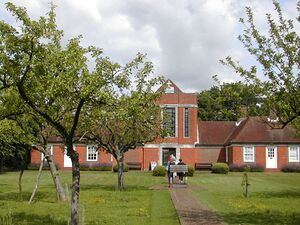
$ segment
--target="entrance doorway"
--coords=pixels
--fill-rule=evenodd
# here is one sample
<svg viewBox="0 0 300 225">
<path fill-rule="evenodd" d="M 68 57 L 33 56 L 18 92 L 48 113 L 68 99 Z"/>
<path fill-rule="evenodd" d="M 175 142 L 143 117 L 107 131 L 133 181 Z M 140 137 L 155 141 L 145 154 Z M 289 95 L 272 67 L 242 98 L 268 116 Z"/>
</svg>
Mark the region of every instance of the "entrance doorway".
<svg viewBox="0 0 300 225">
<path fill-rule="evenodd" d="M 275 147 L 267 147 L 266 150 L 266 168 L 277 168 L 277 148 Z"/>
<path fill-rule="evenodd" d="M 163 165 L 167 165 L 168 160 L 170 155 L 174 155 L 176 158 L 176 148 L 163 148 L 162 151 L 162 163 Z"/>
</svg>

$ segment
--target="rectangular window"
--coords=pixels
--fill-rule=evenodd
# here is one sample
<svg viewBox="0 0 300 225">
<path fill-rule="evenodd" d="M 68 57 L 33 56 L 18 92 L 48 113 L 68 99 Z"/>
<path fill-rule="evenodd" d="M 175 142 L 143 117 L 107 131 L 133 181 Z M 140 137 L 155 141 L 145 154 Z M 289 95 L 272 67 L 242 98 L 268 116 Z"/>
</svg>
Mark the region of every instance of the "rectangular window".
<svg viewBox="0 0 300 225">
<path fill-rule="evenodd" d="M 289 162 L 299 162 L 299 147 L 297 146 L 290 146 L 289 149 Z"/>
<path fill-rule="evenodd" d="M 164 126 L 163 126 L 166 132 L 168 137 L 175 137 L 176 135 L 176 109 L 173 107 L 167 107 L 165 108 L 164 109 L 164 113 L 166 117 L 164 121 Z"/>
<path fill-rule="evenodd" d="M 97 161 L 98 159 L 98 155 L 97 148 L 96 146 L 92 146 L 88 145 L 87 148 L 87 161 Z"/>
<path fill-rule="evenodd" d="M 189 122 L 190 118 L 189 113 L 189 108 L 184 108 L 184 137 L 189 137 L 190 135 L 190 120 Z"/>
<path fill-rule="evenodd" d="M 254 146 L 246 146 L 244 147 L 243 148 L 243 161 L 246 162 L 254 162 L 255 160 L 254 161 L 255 157 Z"/>
</svg>

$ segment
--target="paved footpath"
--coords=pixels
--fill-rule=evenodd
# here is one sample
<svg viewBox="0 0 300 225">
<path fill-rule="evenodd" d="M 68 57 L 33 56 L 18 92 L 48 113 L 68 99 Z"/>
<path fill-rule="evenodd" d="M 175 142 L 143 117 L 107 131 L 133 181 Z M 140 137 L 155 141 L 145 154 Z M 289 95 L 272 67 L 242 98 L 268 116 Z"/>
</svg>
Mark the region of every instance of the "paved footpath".
<svg viewBox="0 0 300 225">
<path fill-rule="evenodd" d="M 172 188 L 170 188 L 171 197 L 174 205 L 176 209 L 181 225 L 225 225 L 225 223 L 210 209 L 198 200 L 195 197 L 190 189 L 187 185 L 179 184 L 174 184 Z"/>
</svg>

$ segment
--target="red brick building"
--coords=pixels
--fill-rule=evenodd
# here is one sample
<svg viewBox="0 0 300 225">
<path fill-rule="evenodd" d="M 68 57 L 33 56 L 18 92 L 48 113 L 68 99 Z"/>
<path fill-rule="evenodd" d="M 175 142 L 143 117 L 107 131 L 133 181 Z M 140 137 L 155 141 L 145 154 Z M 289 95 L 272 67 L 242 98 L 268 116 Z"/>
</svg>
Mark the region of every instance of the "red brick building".
<svg viewBox="0 0 300 225">
<path fill-rule="evenodd" d="M 182 158 L 185 163 L 191 165 L 195 165 L 195 163 L 205 163 L 224 162 L 239 165 L 251 163 L 260 165 L 266 169 L 277 171 L 287 164 L 300 164 L 300 158 L 299 154 L 300 138 L 295 138 L 295 130 L 288 126 L 283 129 L 276 129 L 268 121 L 261 118 L 249 118 L 238 121 L 240 122 L 224 121 L 220 122 L 216 121 L 199 121 L 197 115 L 198 111 L 197 106 L 197 93 L 183 93 L 173 82 L 169 80 L 168 87 L 158 103 L 168 116 L 168 124 L 169 136 L 152 143 L 147 143 L 142 147 L 130 151 L 125 154 L 125 162 L 132 163 L 139 163 L 142 170 L 148 170 L 151 162 L 161 165 L 166 164 L 168 156 L 172 154 L 178 159 Z M 74 147 L 79 154 L 80 158 L 80 163 L 96 164 L 103 163 L 114 163 L 113 157 L 109 154 L 100 151 L 98 152 L 94 146 L 88 146 L 84 144 L 75 144 Z M 71 167 L 71 162 L 68 156 L 65 155 L 60 137 L 48 140 L 54 157 L 54 160 L 61 168 L 66 169 Z M 42 157 L 40 153 L 32 150 L 31 163 L 39 163 Z"/>
</svg>

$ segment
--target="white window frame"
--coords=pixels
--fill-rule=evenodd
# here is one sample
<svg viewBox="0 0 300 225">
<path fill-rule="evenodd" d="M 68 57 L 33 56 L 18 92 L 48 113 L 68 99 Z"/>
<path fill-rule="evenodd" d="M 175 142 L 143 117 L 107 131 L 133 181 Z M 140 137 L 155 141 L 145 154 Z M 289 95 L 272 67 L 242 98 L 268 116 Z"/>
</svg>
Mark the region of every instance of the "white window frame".
<svg viewBox="0 0 300 225">
<path fill-rule="evenodd" d="M 87 145 L 86 148 L 86 161 L 98 161 L 98 155 L 97 146 L 91 145 Z M 95 154 L 96 155 L 96 159 L 89 159 L 89 154 L 90 156 L 89 152 L 90 148 L 95 148 L 96 149 L 95 153 L 91 153 L 91 154 Z"/>
<path fill-rule="evenodd" d="M 53 155 L 53 146 L 54 145 L 51 144 L 47 145 L 47 148 L 50 147 L 50 155 Z M 44 158 L 44 153 L 41 152 L 41 160 L 45 159 Z"/>
<path fill-rule="evenodd" d="M 255 147 L 253 146 L 243 146 L 243 161 L 246 162 L 255 162 Z M 246 151 L 246 150 L 250 150 L 251 148 L 252 154 L 252 158 L 250 159 L 246 158 Z M 251 154 L 249 153 L 247 153 L 247 154 Z"/>
<path fill-rule="evenodd" d="M 300 153 L 299 150 L 299 146 L 289 146 L 288 149 L 288 156 L 289 162 L 300 162 L 300 158 L 299 153 Z M 296 151 L 297 156 L 296 154 L 297 158 L 298 159 L 292 159 L 291 156 L 292 158 L 291 154 L 291 150 L 293 147 L 293 150 L 297 150 Z"/>
</svg>

